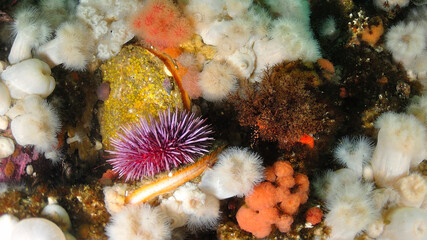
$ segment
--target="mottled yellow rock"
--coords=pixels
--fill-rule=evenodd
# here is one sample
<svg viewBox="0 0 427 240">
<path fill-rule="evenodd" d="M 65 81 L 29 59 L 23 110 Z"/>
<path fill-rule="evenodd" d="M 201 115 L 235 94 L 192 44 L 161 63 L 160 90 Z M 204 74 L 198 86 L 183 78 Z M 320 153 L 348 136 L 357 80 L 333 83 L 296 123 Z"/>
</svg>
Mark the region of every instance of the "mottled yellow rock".
<svg viewBox="0 0 427 240">
<path fill-rule="evenodd" d="M 146 117 L 150 116 L 157 117 L 159 111 L 163 111 L 169 108 L 183 108 L 181 96 L 178 87 L 175 85 L 172 77 L 168 77 L 165 72 L 166 67 L 161 60 L 142 47 L 129 45 L 123 48 L 119 54 L 106 62 L 101 67 L 103 75 L 103 82 L 109 82 L 111 90 L 109 98 L 105 102 L 100 121 L 101 127 L 101 133 L 103 137 L 103 142 L 106 149 L 110 149 L 109 143 L 111 138 L 116 137 L 121 127 L 137 121 L 142 117 Z M 169 78 L 171 89 L 166 90 L 165 86 Z"/>
</svg>

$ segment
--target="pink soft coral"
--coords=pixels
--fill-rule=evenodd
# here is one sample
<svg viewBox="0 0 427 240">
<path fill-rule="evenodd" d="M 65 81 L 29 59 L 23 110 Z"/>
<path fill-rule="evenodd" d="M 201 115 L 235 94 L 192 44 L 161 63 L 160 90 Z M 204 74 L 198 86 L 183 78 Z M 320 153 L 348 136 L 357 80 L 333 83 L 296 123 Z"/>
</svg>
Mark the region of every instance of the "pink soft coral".
<svg viewBox="0 0 427 240">
<path fill-rule="evenodd" d="M 134 18 L 132 22 L 132 26 L 135 32 L 135 34 L 154 46 L 162 48 L 179 46 L 178 45 L 191 37 L 192 29 L 189 20 L 182 16 L 177 7 L 169 0 L 149 0 L 144 3 L 143 7 Z"/>
</svg>

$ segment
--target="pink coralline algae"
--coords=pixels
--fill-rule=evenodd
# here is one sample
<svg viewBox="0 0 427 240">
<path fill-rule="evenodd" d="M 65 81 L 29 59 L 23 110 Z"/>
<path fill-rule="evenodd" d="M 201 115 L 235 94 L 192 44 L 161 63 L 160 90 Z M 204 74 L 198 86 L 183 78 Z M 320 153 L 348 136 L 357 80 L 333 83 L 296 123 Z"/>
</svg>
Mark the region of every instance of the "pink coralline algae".
<svg viewBox="0 0 427 240">
<path fill-rule="evenodd" d="M 12 155 L 6 158 L 0 160 L 0 182 L 5 182 L 20 181 L 22 176 L 26 173 L 26 166 L 33 161 L 38 159 L 39 158 L 39 154 L 37 152 L 33 151 L 32 153 L 28 153 L 20 151 L 15 157 L 15 154 Z"/>
<path fill-rule="evenodd" d="M 186 111 L 179 112 L 177 109 L 174 113 L 169 110 L 159 114 L 159 121 L 150 118 L 148 122 L 147 119 L 140 119 L 139 123 L 135 123 L 122 128 L 122 132 L 117 138 L 110 140 L 114 150 L 108 152 L 114 156 L 107 161 L 113 166 L 113 171 L 117 172 L 120 177 L 124 177 L 125 181 L 134 180 L 139 180 L 147 176 L 152 176 L 164 170 L 169 170 L 182 164 L 190 163 L 194 162 L 194 159 L 208 152 L 208 148 L 213 138 L 211 137 L 212 131 L 210 125 L 206 124 L 206 120 Z"/>
</svg>

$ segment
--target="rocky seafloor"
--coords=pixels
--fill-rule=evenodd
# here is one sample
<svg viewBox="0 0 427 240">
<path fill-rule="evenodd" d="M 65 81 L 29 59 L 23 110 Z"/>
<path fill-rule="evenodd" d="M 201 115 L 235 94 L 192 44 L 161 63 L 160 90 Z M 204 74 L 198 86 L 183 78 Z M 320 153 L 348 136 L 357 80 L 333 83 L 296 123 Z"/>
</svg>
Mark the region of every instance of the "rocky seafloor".
<svg viewBox="0 0 427 240">
<path fill-rule="evenodd" d="M 369 1 L 310 0 L 309 4 L 311 9 L 310 22 L 314 36 L 320 46 L 322 58 L 333 64 L 333 72 L 322 62 L 291 61 L 287 60 L 265 69 L 260 81 L 254 83 L 239 79 L 239 88 L 219 101 L 208 101 L 201 96 L 190 100 L 191 111 L 207 119 L 213 131 L 214 146 L 220 145 L 245 147 L 261 155 L 263 167 L 273 166 L 276 161 L 288 161 L 296 172 L 307 175 L 311 184 L 329 170 L 337 170 L 343 168 L 334 155 L 334 150 L 345 136 L 365 136 L 376 144 L 379 132 L 374 123 L 381 114 L 388 112 L 403 113 L 415 98 L 423 93 L 422 77 L 414 78 L 404 66 L 393 58 L 391 51 L 387 50 L 385 35 L 390 27 L 407 18 L 411 11 L 421 7 L 412 2 L 406 7 L 398 6 L 387 11 L 380 10 Z M 104 188 L 126 182 L 109 171 L 113 167 L 106 160 L 112 158 L 109 139 L 116 136 L 119 127 L 143 116 L 149 116 L 168 108 L 185 108 L 185 100 L 177 85 L 167 86 L 162 82 L 144 86 L 147 76 L 163 80 L 167 74 L 162 68 L 150 69 L 162 63 L 147 51 L 147 44 L 135 38 L 126 43 L 119 54 L 109 60 L 92 60 L 84 71 L 67 70 L 60 65 L 52 68 L 52 75 L 56 82 L 55 89 L 46 99 L 57 112 L 61 123 L 57 135 L 57 161 L 53 162 L 37 152 L 33 146 L 16 146 L 13 156 L 26 155 L 28 163 L 21 165 L 7 158 L 0 159 L 1 181 L 0 214 L 10 214 L 20 219 L 35 217 L 51 218 L 57 225 L 77 239 L 108 239 L 105 228 L 110 221 L 111 216 L 105 204 Z M 192 231 L 184 227 L 177 228 L 173 239 L 257 239 L 253 234 L 240 228 L 236 218 L 239 207 L 246 205 L 243 197 L 234 196 L 220 201 L 219 220 L 214 228 Z M 292 228 L 284 234 L 275 226 L 264 239 L 328 239 L 331 229 L 322 217 L 321 222 L 313 226 L 307 222 L 306 211 L 312 207 L 321 208 L 324 217 L 330 210 L 324 199 L 314 193 L 314 187 L 310 184 L 308 199 L 293 216 Z M 10 28 L 11 20 L 5 17 L 13 13 L 18 1 L 0 1 L 1 30 L 0 60 L 6 61 L 11 47 Z M 71 226 L 62 226 L 60 221 L 42 213 L 42 209 L 53 202 L 64 208 L 69 215 Z M 329 17 L 334 17 L 336 36 L 326 37 L 321 31 L 321 22 Z M 130 189 L 152 182 L 162 176 L 127 182 Z M 424 161 L 410 170 L 427 178 L 427 165 Z M 100 97 L 100 85 L 109 83 L 111 89 L 109 98 Z M 357 234 L 356 239 L 372 239 L 365 230 Z M 13 137 L 10 127 L 0 131 L 0 136 Z M 379 25 L 383 30 L 375 41 L 365 35 L 375 35 Z M 139 64 L 145 69 L 142 77 L 138 78 Z M 149 202 L 154 206 L 158 205 L 160 200 L 156 199 Z M 314 142 L 303 142 L 302 136 L 306 136 Z M 199 176 L 190 181 L 197 183 L 201 181 Z M 263 1 L 253 1 L 259 5 Z M 170 196 L 170 191 L 163 198 Z"/>
</svg>

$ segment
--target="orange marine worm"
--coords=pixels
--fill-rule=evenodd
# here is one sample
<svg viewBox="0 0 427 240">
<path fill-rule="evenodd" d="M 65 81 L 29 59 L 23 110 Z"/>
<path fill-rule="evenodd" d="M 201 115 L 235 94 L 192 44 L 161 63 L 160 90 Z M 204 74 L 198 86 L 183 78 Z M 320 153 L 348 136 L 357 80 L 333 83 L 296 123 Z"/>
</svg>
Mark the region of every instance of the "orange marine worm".
<svg viewBox="0 0 427 240">
<path fill-rule="evenodd" d="M 150 199 L 161 194 L 168 192 L 174 189 L 195 178 L 204 172 L 207 168 L 211 166 L 217 161 L 217 157 L 224 147 L 223 145 L 216 150 L 210 154 L 203 157 L 200 160 L 193 164 L 181 169 L 174 173 L 168 175 L 159 179 L 155 182 L 144 185 L 130 194 L 125 199 L 125 204 L 137 204 L 145 202 Z"/>
</svg>

